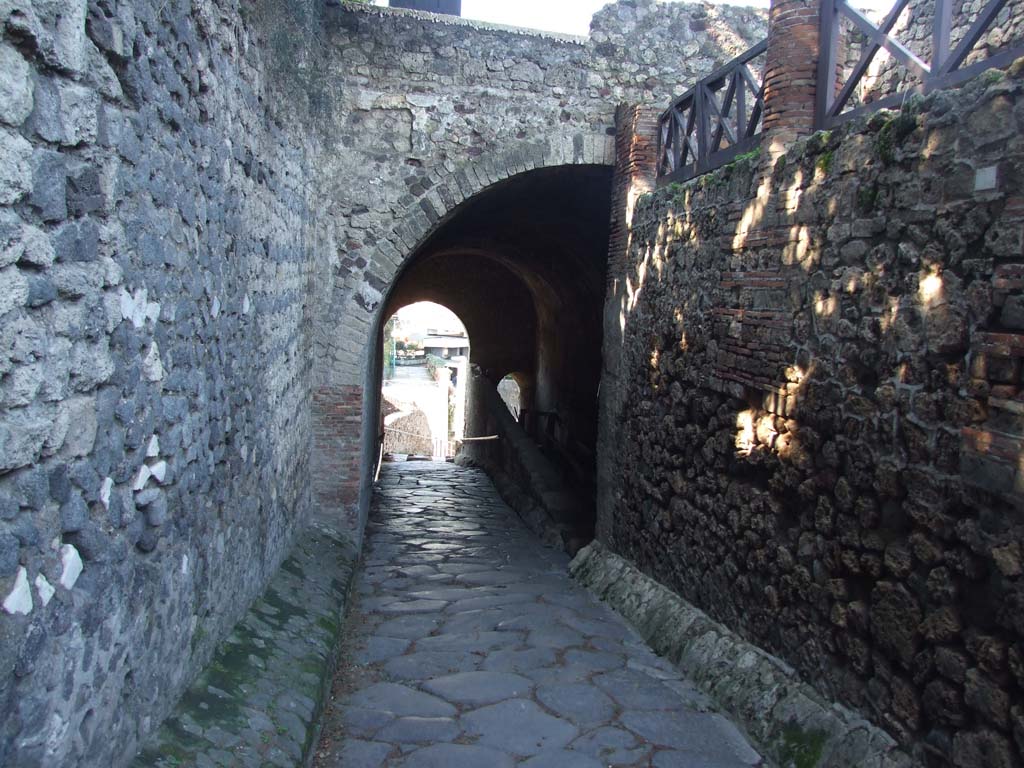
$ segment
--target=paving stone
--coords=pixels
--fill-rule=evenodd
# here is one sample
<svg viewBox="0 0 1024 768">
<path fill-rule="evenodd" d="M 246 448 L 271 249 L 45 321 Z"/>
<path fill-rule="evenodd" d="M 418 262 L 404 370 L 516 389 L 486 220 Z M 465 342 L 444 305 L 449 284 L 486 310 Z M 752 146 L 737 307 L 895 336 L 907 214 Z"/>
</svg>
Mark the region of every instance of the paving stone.
<svg viewBox="0 0 1024 768">
<path fill-rule="evenodd" d="M 596 686 L 588 684 L 571 684 L 551 685 L 542 687 L 537 690 L 537 698 L 540 703 L 559 716 L 583 726 L 599 724 L 610 721 L 614 718 L 617 708 L 615 702 Z"/>
<path fill-rule="evenodd" d="M 578 735 L 577 728 L 565 721 L 548 715 L 534 702 L 526 699 L 512 699 L 478 709 L 461 717 L 466 733 L 478 737 L 478 743 L 504 750 L 518 755 L 527 756 L 549 749 L 565 746 Z"/>
<path fill-rule="evenodd" d="M 390 614 L 412 614 L 433 613 L 443 608 L 448 604 L 444 601 L 436 600 L 410 600 L 399 602 L 389 602 L 388 604 L 380 606 L 377 610 L 381 613 Z"/>
<path fill-rule="evenodd" d="M 556 664 L 556 655 L 554 650 L 549 648 L 530 648 L 521 650 L 505 649 L 494 651 L 488 654 L 482 664 L 482 669 L 494 671 L 513 672 L 526 674 Z"/>
<path fill-rule="evenodd" d="M 383 765 L 393 748 L 391 744 L 363 741 L 349 738 L 343 746 L 341 752 L 342 764 L 347 768 L 378 768 Z"/>
<path fill-rule="evenodd" d="M 749 747 L 745 739 L 733 725 L 720 715 L 684 712 L 648 712 L 626 711 L 620 718 L 622 724 L 651 744 L 683 750 L 721 761 L 732 760 L 741 765 L 755 765 L 761 761 L 759 754 Z"/>
<path fill-rule="evenodd" d="M 625 709 L 651 710 L 678 709 L 683 706 L 671 690 L 661 682 L 633 670 L 622 669 L 594 676 L 593 682 L 619 703 Z"/>
<path fill-rule="evenodd" d="M 424 684 L 424 689 L 457 705 L 476 706 L 498 702 L 507 699 L 528 695 L 534 686 L 531 680 L 516 674 L 490 671 L 477 671 L 456 674 L 432 680 Z"/>
<path fill-rule="evenodd" d="M 578 752 L 560 750 L 558 751 L 547 751 L 537 755 L 520 764 L 521 768 L 605 768 L 605 763 L 594 758 Z"/>
<path fill-rule="evenodd" d="M 583 635 L 569 628 L 555 625 L 529 632 L 527 641 L 529 645 L 537 647 L 548 647 L 560 649 L 565 649 L 576 646 L 581 646 L 586 642 Z"/>
<path fill-rule="evenodd" d="M 437 635 L 421 639 L 416 644 L 417 651 L 455 651 L 482 652 L 502 648 L 515 647 L 521 645 L 523 641 L 523 636 L 515 633 L 501 632 L 470 632 L 468 633 L 450 633 Z"/>
<path fill-rule="evenodd" d="M 461 729 L 453 718 L 442 718 L 404 717 L 394 720 L 378 732 L 375 738 L 381 741 L 403 744 L 415 743 L 420 744 L 432 744 L 452 741 L 460 735 Z"/>
<path fill-rule="evenodd" d="M 405 685 L 390 683 L 379 683 L 354 694 L 347 703 L 352 706 L 388 712 L 400 716 L 449 717 L 456 713 L 456 709 L 446 702 L 434 696 L 413 689 Z"/>
<path fill-rule="evenodd" d="M 386 621 L 376 627 L 374 634 L 380 636 L 408 639 L 417 639 L 429 635 L 440 623 L 440 619 L 429 615 L 416 615 L 412 616 L 404 616 Z"/>
<path fill-rule="evenodd" d="M 408 680 L 422 680 L 462 672 L 475 670 L 482 661 L 482 657 L 466 651 L 435 651 L 412 653 L 392 659 L 383 666 L 387 674 L 397 679 Z"/>
<path fill-rule="evenodd" d="M 413 752 L 396 764 L 402 768 L 510 768 L 516 764 L 512 757 L 500 751 L 476 745 L 446 744 L 427 747 Z"/>
<path fill-rule="evenodd" d="M 667 662 L 648 649 L 622 620 L 567 579 L 565 555 L 543 549 L 537 539 L 498 501 L 482 509 L 473 499 L 495 495 L 478 473 L 444 466 L 408 472 L 388 469 L 367 528 L 367 547 L 373 554 L 360 579 L 365 595 L 358 607 L 360 678 L 356 690 L 341 703 L 340 730 L 348 739 L 392 747 L 386 766 L 525 766 L 561 768 L 647 765 L 655 749 L 684 761 L 706 753 L 709 767 L 716 761 L 750 757 L 731 745 L 740 732 L 720 728 L 721 722 L 705 714 L 711 705 Z M 443 499 L 421 503 L 415 521 L 401 513 L 397 498 L 417 498 L 425 478 L 447 478 L 429 486 L 447 490 Z M 415 476 L 416 487 L 403 494 L 391 493 Z M 712 737 L 688 733 L 689 727 L 708 730 Z M 445 546 L 433 547 L 434 537 L 445 540 Z M 453 546 L 461 539 L 473 546 Z M 645 741 L 648 735 L 665 741 Z"/>
<path fill-rule="evenodd" d="M 395 719 L 393 713 L 351 706 L 346 706 L 341 709 L 340 716 L 340 721 L 343 725 L 346 733 L 351 736 L 371 738 L 382 728 Z"/>
<path fill-rule="evenodd" d="M 649 746 L 641 743 L 633 733 L 619 727 L 605 726 L 589 732 L 574 741 L 570 747 L 574 750 L 598 758 L 610 765 L 642 765 L 644 760 L 651 750 Z"/>
<path fill-rule="evenodd" d="M 371 664 L 390 659 L 403 654 L 411 644 L 411 640 L 385 637 L 375 635 L 367 638 L 366 647 L 357 651 L 354 658 L 357 663 L 364 664 Z"/>
</svg>

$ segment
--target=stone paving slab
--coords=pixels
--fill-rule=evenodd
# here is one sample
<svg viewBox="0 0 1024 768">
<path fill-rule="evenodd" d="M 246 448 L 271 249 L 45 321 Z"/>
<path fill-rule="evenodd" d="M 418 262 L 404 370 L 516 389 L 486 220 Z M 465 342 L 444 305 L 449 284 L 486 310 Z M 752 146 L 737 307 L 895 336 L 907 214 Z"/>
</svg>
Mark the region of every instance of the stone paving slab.
<svg viewBox="0 0 1024 768">
<path fill-rule="evenodd" d="M 353 665 L 340 672 L 315 763 L 319 768 L 465 768 L 605 768 L 609 766 L 701 766 L 705 768 L 749 768 L 763 761 L 738 728 L 670 664 L 655 654 L 621 617 L 570 579 L 566 554 L 545 546 L 502 501 L 483 472 L 446 464 L 386 464 L 367 531 L 364 561 L 349 622 Z"/>
<path fill-rule="evenodd" d="M 278 766 L 291 768 L 306 764 L 315 744 L 326 693 L 335 670 L 339 636 L 355 561 L 355 547 L 342 535 L 327 525 L 313 523 L 304 533 L 267 588 L 219 648 L 209 666 L 189 688 L 174 711 L 133 762 L 133 768 L 192 768 Z M 357 765 L 373 758 L 381 749 L 353 743 L 348 751 L 352 758 L 346 765 Z"/>
<path fill-rule="evenodd" d="M 816 768 L 910 768 L 916 764 L 888 734 L 845 707 L 825 700 L 785 663 L 750 644 L 595 541 L 580 552 L 570 565 L 574 578 L 623 614 L 652 646 L 693 677 L 688 681 L 664 681 L 678 693 L 684 719 L 690 717 L 688 709 L 704 709 L 711 696 L 723 707 L 743 718 L 747 733 L 757 740 L 766 755 L 781 766 L 804 765 Z M 741 743 L 733 738 L 729 750 L 711 741 L 700 743 L 702 728 L 698 728 L 698 740 L 677 738 L 679 718 L 651 712 L 627 712 L 619 719 L 635 734 L 673 748 L 655 755 L 651 765 L 657 768 L 715 768 L 734 765 Z M 596 681 L 605 691 L 619 691 L 619 700 L 636 706 L 656 696 L 639 677 L 625 679 L 620 671 L 596 677 Z M 631 663 L 626 666 L 634 672 L 644 672 L 642 666 Z M 722 728 L 732 727 L 724 718 L 717 723 Z"/>
</svg>

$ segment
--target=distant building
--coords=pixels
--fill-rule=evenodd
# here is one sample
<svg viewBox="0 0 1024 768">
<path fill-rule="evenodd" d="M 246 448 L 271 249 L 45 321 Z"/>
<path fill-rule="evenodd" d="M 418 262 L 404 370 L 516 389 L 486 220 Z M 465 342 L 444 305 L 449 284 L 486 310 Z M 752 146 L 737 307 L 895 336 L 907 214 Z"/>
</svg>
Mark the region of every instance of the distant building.
<svg viewBox="0 0 1024 768">
<path fill-rule="evenodd" d="M 461 16 L 461 0 L 390 0 L 390 7 L 416 10 L 448 15 Z"/>
<path fill-rule="evenodd" d="M 466 336 L 458 335 L 427 335 L 422 342 L 423 351 L 428 355 L 434 355 L 441 358 L 448 359 L 461 356 L 469 356 L 469 340 Z"/>
</svg>

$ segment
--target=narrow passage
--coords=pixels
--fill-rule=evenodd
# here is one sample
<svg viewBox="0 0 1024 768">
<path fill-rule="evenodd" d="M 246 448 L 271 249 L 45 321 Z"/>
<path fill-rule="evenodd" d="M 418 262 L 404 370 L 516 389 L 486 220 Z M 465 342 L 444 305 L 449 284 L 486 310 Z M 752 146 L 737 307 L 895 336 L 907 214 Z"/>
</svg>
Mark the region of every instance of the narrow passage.
<svg viewBox="0 0 1024 768">
<path fill-rule="evenodd" d="M 366 559 L 351 617 L 353 656 L 339 673 L 335 700 L 327 714 L 317 768 L 504 768 L 518 765 L 530 768 L 600 768 L 608 766 L 645 766 L 657 768 L 743 768 L 761 762 L 741 733 L 668 663 L 654 654 L 620 617 L 570 580 L 567 573 L 568 556 L 545 547 L 504 504 L 483 472 L 441 463 L 386 464 L 367 533 Z"/>
</svg>

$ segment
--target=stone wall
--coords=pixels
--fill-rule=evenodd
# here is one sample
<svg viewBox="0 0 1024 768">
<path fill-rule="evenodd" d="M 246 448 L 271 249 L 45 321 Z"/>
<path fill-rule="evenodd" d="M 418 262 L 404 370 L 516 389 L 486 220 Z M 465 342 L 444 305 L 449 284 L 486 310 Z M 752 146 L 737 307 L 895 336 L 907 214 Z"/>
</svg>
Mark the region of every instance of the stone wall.
<svg viewBox="0 0 1024 768">
<path fill-rule="evenodd" d="M 317 277 L 315 345 L 317 402 L 330 403 L 357 387 L 365 388 L 367 414 L 376 412 L 376 342 L 382 305 L 400 269 L 437 226 L 469 197 L 506 179 L 537 168 L 579 164 L 611 165 L 614 155 L 614 109 L 619 100 L 652 100 L 660 103 L 763 37 L 766 28 L 763 11 L 698 4 L 658 4 L 651 0 L 628 0 L 598 14 L 591 39 L 511 29 L 450 17 L 442 19 L 414 12 L 347 5 L 335 6 L 328 22 L 328 53 L 322 61 L 328 99 L 335 106 L 331 134 L 337 140 L 322 169 L 325 185 L 324 215 L 336 232 L 340 247 Z M 351 513 L 353 529 L 362 526 L 358 511 L 367 509 L 371 463 L 363 463 L 361 477 L 346 478 L 341 489 L 326 465 L 337 465 L 338 441 L 331 430 L 318 428 L 314 475 L 319 497 L 343 499 Z M 376 434 L 362 432 L 363 456 L 374 453 Z M 679 56 L 677 39 L 693 50 L 691 56 Z M 361 501 L 356 505 L 357 481 L 361 480 Z M 340 442 L 349 445 L 355 433 Z"/>
<path fill-rule="evenodd" d="M 314 504 L 359 530 L 356 495 L 376 454 L 376 406 L 364 387 L 375 387 L 376 317 L 396 272 L 438 221 L 475 192 L 537 166 L 612 163 L 613 108 L 618 98 L 660 100 L 736 54 L 764 32 L 759 12 L 701 6 L 667 11 L 679 24 L 657 25 L 654 0 L 628 0 L 599 19 L 600 42 L 426 18 L 419 14 L 307 0 L 0 0 L 0 667 L 0 763 L 20 765 L 123 764 L 162 717 L 280 562 Z M 669 62 L 647 62 L 638 36 L 649 36 Z M 695 52 L 688 58 L 670 52 L 677 32 Z"/>
<path fill-rule="evenodd" d="M 0 9 L 0 599 L 0 764 L 22 766 L 119 765 L 131 757 L 140 738 L 153 729 L 280 562 L 310 510 L 309 469 L 311 343 L 308 290 L 317 253 L 325 249 L 325 234 L 314 220 L 317 139 L 302 88 L 274 88 L 278 62 L 256 17 L 242 19 L 235 0 L 60 0 L 2 0 Z M 273 34 L 294 29 L 299 20 L 284 13 Z"/>
<path fill-rule="evenodd" d="M 788 660 L 825 695 L 851 705 L 915 748 L 927 765 L 1020 766 L 1024 750 L 1021 542 L 1024 532 L 1020 377 L 1024 210 L 1020 173 L 1024 157 L 1024 96 L 1019 65 L 1006 74 L 989 72 L 959 91 L 939 92 L 897 114 L 889 113 L 799 142 L 771 168 L 767 159 L 745 158 L 710 175 L 648 195 L 637 204 L 626 270 L 615 276 L 606 309 L 608 340 L 622 334 L 622 350 L 606 350 L 606 361 L 619 361 L 604 387 L 602 448 L 617 455 L 600 511 L 599 529 L 605 543 L 756 644 Z"/>
</svg>

